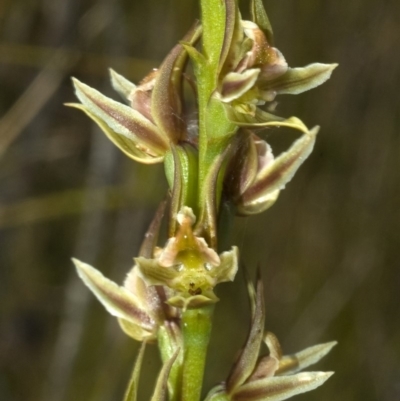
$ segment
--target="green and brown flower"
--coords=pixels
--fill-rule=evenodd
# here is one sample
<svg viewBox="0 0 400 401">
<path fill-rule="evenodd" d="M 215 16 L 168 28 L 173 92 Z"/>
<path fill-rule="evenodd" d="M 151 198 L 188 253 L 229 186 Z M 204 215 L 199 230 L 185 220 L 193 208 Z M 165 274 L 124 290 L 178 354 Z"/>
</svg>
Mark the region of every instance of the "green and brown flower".
<svg viewBox="0 0 400 401">
<path fill-rule="evenodd" d="M 257 284 L 257 292 L 253 301 L 255 307 L 250 331 L 246 342 L 226 381 L 211 390 L 205 401 L 283 401 L 297 394 L 313 390 L 322 385 L 334 372 L 310 372 L 296 373 L 316 363 L 322 358 L 335 346 L 337 342 L 330 342 L 311 347 L 293 355 L 283 356 L 279 342 L 274 334 L 263 331 L 265 319 L 263 288 L 260 279 Z M 263 341 L 267 346 L 270 354 L 259 357 L 259 350 Z"/>
<path fill-rule="evenodd" d="M 178 43 L 167 56 L 159 68 L 152 71 L 137 86 L 114 71 L 110 69 L 113 88 L 120 94 L 127 104 L 123 104 L 105 96 L 96 90 L 73 78 L 76 94 L 82 104 L 67 104 L 71 106 L 80 109 L 96 122 L 110 140 L 128 156 L 133 159 L 142 163 L 151 164 L 162 162 L 166 153 L 170 148 L 171 143 L 177 143 L 187 137 L 187 131 L 182 110 L 182 84 L 184 68 L 187 60 L 187 54 L 183 46 Z M 194 43 L 198 40 L 201 32 L 201 28 L 197 22 L 184 38 L 184 42 Z"/>
<path fill-rule="evenodd" d="M 218 255 L 214 249 L 210 248 L 205 239 L 197 236 L 193 232 L 193 226 L 195 222 L 195 217 L 191 209 L 184 206 L 177 216 L 179 227 L 175 236 L 170 238 L 164 248 L 158 248 L 155 253 L 155 258 L 150 259 L 142 257 L 135 258 L 135 262 L 144 281 L 150 286 L 162 285 L 174 290 L 174 295 L 168 299 L 168 303 L 173 306 L 184 309 L 212 303 L 218 300 L 213 291 L 214 287 L 219 283 L 227 281 L 233 281 L 238 268 L 238 251 L 235 246 L 231 250 Z"/>
</svg>

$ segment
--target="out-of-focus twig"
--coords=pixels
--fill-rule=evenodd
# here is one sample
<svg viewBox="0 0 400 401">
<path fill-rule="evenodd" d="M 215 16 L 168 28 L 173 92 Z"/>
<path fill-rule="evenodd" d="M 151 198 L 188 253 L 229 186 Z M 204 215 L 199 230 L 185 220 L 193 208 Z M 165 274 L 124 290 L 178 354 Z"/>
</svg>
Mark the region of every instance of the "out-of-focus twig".
<svg viewBox="0 0 400 401">
<path fill-rule="evenodd" d="M 5 43 L 0 43 L 0 59 L 1 63 L 42 69 L 47 65 L 49 60 L 53 57 L 55 51 L 62 57 L 67 60 L 75 60 L 77 65 L 73 67 L 78 73 L 99 76 L 104 76 L 107 72 L 111 64 L 114 68 L 123 70 L 128 72 L 127 75 L 132 79 L 139 79 L 155 66 L 159 64 L 159 61 L 146 60 L 130 57 L 119 57 L 97 54 L 64 47 L 63 48 L 55 49 L 48 47 L 25 44 Z M 58 71 L 62 66 L 56 63 L 47 66 L 46 68 Z"/>
<path fill-rule="evenodd" d="M 73 215 L 81 214 L 86 193 L 86 189 L 75 189 L 56 193 L 39 197 L 25 199 L 19 202 L 14 202 L 9 205 L 0 205 L 0 228 L 6 228 L 26 224 L 30 224 Z M 99 199 L 98 195 L 105 193 L 108 201 L 105 204 L 97 202 L 93 202 L 91 206 L 91 212 L 104 208 L 108 210 L 112 210 L 117 209 L 126 205 L 121 188 L 115 187 L 108 187 L 104 188 L 92 189 L 92 194 L 94 199 Z"/>
<path fill-rule="evenodd" d="M 66 73 L 76 61 L 76 57 L 65 57 L 65 54 L 56 50 L 46 65 L 16 102 L 0 120 L 0 158 L 15 139 L 23 129 L 27 126 L 56 91 L 63 79 Z"/>
<path fill-rule="evenodd" d="M 86 189 L 75 189 L 46 195 L 39 197 L 25 199 L 19 202 L 15 202 L 9 205 L 0 205 L 0 228 L 5 228 L 18 226 L 26 224 L 32 224 L 60 218 L 65 218 L 90 211 L 82 209 L 86 194 Z M 109 186 L 111 187 L 102 187 L 95 189 L 90 189 L 94 200 L 91 204 L 90 212 L 101 210 L 116 210 L 126 208 L 133 198 L 127 194 L 125 188 Z M 138 191 L 134 199 L 135 204 L 139 205 L 142 203 L 148 206 L 156 206 L 156 202 L 149 198 L 145 195 L 143 198 Z M 104 203 L 96 201 L 100 194 L 105 194 L 106 199 Z"/>
<path fill-rule="evenodd" d="M 23 45 L 14 45 L 0 44 L 0 60 L 3 62 L 8 61 L 25 65 L 42 66 L 45 64 L 43 68 L 21 96 L 0 120 L 0 158 L 9 146 L 21 132 L 32 120 L 56 91 L 65 77 L 78 62 L 80 59 L 84 59 L 83 67 L 89 72 L 107 71 L 105 66 L 110 63 L 106 57 L 92 55 L 84 57 L 82 52 L 75 50 L 61 48 L 54 50 L 48 48 Z M 131 71 L 137 71 L 138 75 L 142 75 L 143 71 L 149 71 L 151 63 L 139 60 L 126 58 L 122 58 L 111 63 L 116 67 L 129 65 L 134 66 Z"/>
</svg>

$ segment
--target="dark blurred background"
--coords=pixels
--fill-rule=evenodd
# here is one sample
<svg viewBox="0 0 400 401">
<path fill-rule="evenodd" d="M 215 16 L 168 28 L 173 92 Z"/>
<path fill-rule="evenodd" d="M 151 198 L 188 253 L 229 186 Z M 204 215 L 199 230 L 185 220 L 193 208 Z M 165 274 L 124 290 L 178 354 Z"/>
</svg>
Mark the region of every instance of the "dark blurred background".
<svg viewBox="0 0 400 401">
<path fill-rule="evenodd" d="M 168 53 L 198 15 L 197 0 L 2 0 L 0 7 L 0 180 L 1 186 L 0 223 L 0 399 L 6 401 L 120 401 L 128 379 L 138 344 L 123 335 L 117 324 L 77 279 L 69 257 L 74 256 L 94 265 L 115 281 L 122 282 L 138 250 L 140 241 L 153 212 L 166 190 L 161 166 L 142 166 L 129 160 L 113 146 L 84 114 L 62 105 L 75 100 L 69 77 L 73 75 L 111 96 L 107 67 L 112 67 L 136 83 Z M 340 63 L 331 80 L 322 87 L 297 97 L 281 96 L 278 109 L 282 116 L 298 115 L 309 126 L 322 125 L 315 151 L 283 193 L 275 206 L 261 216 L 237 220 L 232 241 L 242 249 L 243 260 L 251 271 L 260 263 L 266 288 L 267 328 L 278 335 L 287 353 L 317 343 L 337 339 L 339 344 L 317 369 L 334 370 L 336 374 L 318 391 L 298 396 L 297 400 L 388 401 L 400 400 L 400 131 L 400 26 L 400 2 L 385 0 L 267 0 L 266 5 L 275 31 L 276 43 L 292 67 L 318 61 Z M 249 313 L 243 281 L 239 273 L 235 283 L 222 285 L 216 315 L 206 387 L 224 379 L 230 364 L 245 337 Z M 157 351 L 153 345 L 147 351 L 142 379 L 141 399 L 147 399 L 159 367 Z M 279 148 L 281 133 L 266 136 Z M 243 14 L 248 16 L 246 0 L 241 2 Z"/>
</svg>

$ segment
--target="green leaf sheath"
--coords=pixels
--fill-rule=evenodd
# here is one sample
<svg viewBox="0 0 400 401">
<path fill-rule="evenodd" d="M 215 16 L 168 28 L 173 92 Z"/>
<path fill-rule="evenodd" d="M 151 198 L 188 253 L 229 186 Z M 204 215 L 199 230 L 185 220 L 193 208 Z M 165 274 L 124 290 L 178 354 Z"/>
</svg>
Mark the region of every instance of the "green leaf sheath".
<svg viewBox="0 0 400 401">
<path fill-rule="evenodd" d="M 160 327 L 158 334 L 158 345 L 163 363 L 166 363 L 175 353 L 175 352 L 182 347 L 179 329 L 173 324 L 167 324 L 167 325 Z M 175 362 L 171 368 L 168 379 L 168 385 L 169 401 L 177 401 L 180 399 L 181 389 L 182 367 L 183 355 L 182 348 Z"/>
</svg>

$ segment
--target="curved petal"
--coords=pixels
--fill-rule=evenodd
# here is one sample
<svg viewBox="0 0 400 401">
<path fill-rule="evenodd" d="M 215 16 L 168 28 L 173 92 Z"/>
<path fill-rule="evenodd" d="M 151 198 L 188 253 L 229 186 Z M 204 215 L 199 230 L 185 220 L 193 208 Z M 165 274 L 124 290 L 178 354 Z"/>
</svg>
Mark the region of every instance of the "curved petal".
<svg viewBox="0 0 400 401">
<path fill-rule="evenodd" d="M 147 312 L 152 319 L 158 322 L 161 322 L 165 320 L 164 308 L 163 301 L 160 296 L 156 288 L 151 286 L 146 285 L 143 279 L 139 275 L 137 266 L 134 266 L 128 274 L 125 280 L 123 287 L 129 291 L 130 293 L 134 294 L 138 302 L 139 307 Z"/>
<path fill-rule="evenodd" d="M 130 337 L 138 341 L 146 341 L 151 342 L 157 339 L 157 330 L 149 331 L 136 324 L 132 323 L 132 322 L 122 318 L 118 318 L 118 322 L 123 332 Z"/>
<path fill-rule="evenodd" d="M 304 133 L 308 133 L 309 131 L 305 125 L 300 119 L 296 117 L 292 117 L 285 119 L 262 110 L 257 108 L 254 115 L 242 113 L 232 106 L 226 105 L 225 108 L 228 118 L 235 124 L 242 127 L 256 128 L 267 127 L 282 127 L 280 126 L 296 129 Z"/>
<path fill-rule="evenodd" d="M 282 357 L 282 351 L 281 346 L 278 339 L 274 333 L 267 331 L 264 335 L 264 342 L 267 346 L 269 350 L 271 356 L 275 358 L 280 361 Z"/>
<path fill-rule="evenodd" d="M 247 382 L 253 382 L 251 381 L 261 380 L 269 377 L 273 377 L 275 373 L 279 366 L 279 361 L 274 357 L 269 355 L 263 357 L 259 360 L 255 369 L 252 373 Z"/>
<path fill-rule="evenodd" d="M 232 102 L 233 100 L 237 99 L 254 86 L 260 73 L 260 69 L 248 69 L 242 73 L 232 72 L 227 74 L 224 78 L 222 84 L 220 96 L 221 100 L 226 103 Z"/>
<path fill-rule="evenodd" d="M 219 255 L 220 259 L 220 263 L 218 266 L 211 268 L 210 275 L 216 278 L 216 284 L 219 283 L 229 281 L 233 281 L 237 272 L 238 268 L 238 248 L 233 246 L 231 251 L 224 252 Z"/>
<path fill-rule="evenodd" d="M 241 199 L 236 206 L 236 211 L 237 215 L 242 216 L 248 216 L 261 213 L 270 208 L 277 201 L 280 191 L 276 190 L 264 196 L 253 199 L 249 199 L 245 200 Z"/>
<path fill-rule="evenodd" d="M 262 82 L 271 80 L 276 79 L 284 74 L 288 71 L 288 65 L 282 53 L 277 49 L 273 47 L 270 47 L 268 53 L 268 58 L 267 56 L 268 61 L 261 65 L 261 72 L 259 78 L 260 83 L 262 86 Z"/>
<path fill-rule="evenodd" d="M 285 119 L 257 108 L 256 109 L 255 113 L 249 113 L 244 110 L 239 106 L 234 107 L 230 105 L 226 104 L 225 107 L 225 111 L 229 120 L 233 123 L 241 127 L 262 127 L 272 125 L 279 126 L 278 122 L 284 122 Z"/>
</svg>

